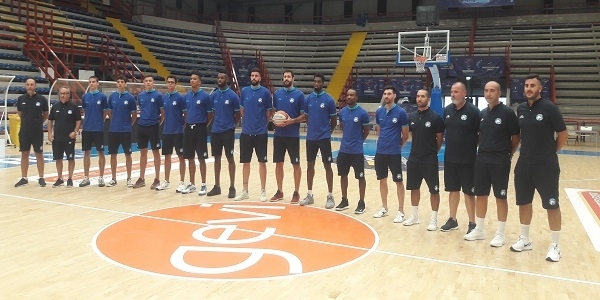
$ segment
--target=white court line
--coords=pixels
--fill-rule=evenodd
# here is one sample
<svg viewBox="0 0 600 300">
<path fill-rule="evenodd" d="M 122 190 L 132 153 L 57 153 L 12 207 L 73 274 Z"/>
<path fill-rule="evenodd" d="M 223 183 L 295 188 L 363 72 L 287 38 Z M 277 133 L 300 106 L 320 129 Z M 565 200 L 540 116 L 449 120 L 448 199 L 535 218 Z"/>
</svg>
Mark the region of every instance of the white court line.
<svg viewBox="0 0 600 300">
<path fill-rule="evenodd" d="M 594 247 L 596 251 L 600 252 L 600 227 L 587 207 L 584 202 L 585 202 L 580 192 L 585 191 L 593 192 L 591 190 L 566 188 L 565 191 L 578 216 Z"/>
<path fill-rule="evenodd" d="M 568 282 L 590 285 L 600 287 L 600 282 L 590 281 L 570 278 L 543 274 L 517 270 L 497 267 L 486 266 L 474 264 L 458 262 L 426 257 L 398 253 L 380 250 L 374 250 L 374 252 L 406 258 L 458 266 L 508 273 L 512 273 L 529 276 Z M 82 205 L 66 203 L 56 201 L 33 198 L 0 193 L 0 197 L 8 197 L 39 202 L 66 206 L 111 213 L 123 215 L 131 217 L 135 216 L 160 220 L 205 226 L 209 226 L 206 224 L 151 216 L 105 209 Z M 281 237 L 331 245 L 367 251 L 371 249 L 359 247 L 309 239 L 298 237 L 275 234 Z M 243 229 L 237 229 L 255 233 L 261 232 Z"/>
</svg>

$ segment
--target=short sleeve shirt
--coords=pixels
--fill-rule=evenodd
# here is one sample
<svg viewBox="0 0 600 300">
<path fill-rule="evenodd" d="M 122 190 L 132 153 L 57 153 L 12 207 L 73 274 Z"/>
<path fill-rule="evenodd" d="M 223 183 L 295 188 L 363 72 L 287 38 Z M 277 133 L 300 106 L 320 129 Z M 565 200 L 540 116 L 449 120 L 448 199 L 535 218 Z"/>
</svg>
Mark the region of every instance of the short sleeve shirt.
<svg viewBox="0 0 600 300">
<path fill-rule="evenodd" d="M 381 154 L 396 154 L 401 155 L 401 146 L 402 129 L 404 126 L 408 126 L 408 116 L 405 110 L 395 104 L 389 111 L 385 105 L 376 110 L 376 122 L 380 129 L 379 136 L 377 140 L 376 153 Z"/>
<path fill-rule="evenodd" d="M 301 91 L 293 87 L 289 89 L 282 88 L 275 91 L 273 99 L 273 104 L 274 110 L 278 111 L 280 110 L 286 112 L 290 118 L 296 118 L 304 113 L 305 101 L 305 96 Z M 274 136 L 292 137 L 299 137 L 300 123 L 295 123 L 282 127 L 275 127 Z"/>
<path fill-rule="evenodd" d="M 363 130 L 364 126 L 368 126 L 370 122 L 368 112 L 358 105 L 351 108 L 347 106 L 341 109 L 338 117 L 340 122 L 343 126 L 343 132 L 339 151 L 344 153 L 355 154 L 363 154 Z"/>
<path fill-rule="evenodd" d="M 76 124 L 77 121 L 81 120 L 81 112 L 78 106 L 71 101 L 64 103 L 59 101 L 53 105 L 50 111 L 48 119 L 51 121 L 54 121 L 54 141 L 71 141 L 69 134 L 75 130 Z"/>
<path fill-rule="evenodd" d="M 307 133 L 306 140 L 318 140 L 331 138 L 331 117 L 336 117 L 336 104 L 332 97 L 323 90 L 319 93 L 312 92 L 306 99 L 305 113 L 307 116 Z"/>
<path fill-rule="evenodd" d="M 563 118 L 557 106 L 548 100 L 544 99 L 539 99 L 530 107 L 527 101 L 519 105 L 517 109 L 517 114 L 521 131 L 521 147 L 519 159 L 532 164 L 558 163 L 558 157 L 556 151 L 556 141 L 554 136 L 555 132 L 561 132 L 567 129 Z"/>
<path fill-rule="evenodd" d="M 412 135 L 411 150 L 408 160 L 416 162 L 428 163 L 437 162 L 438 157 L 437 134 L 439 133 L 443 133 L 445 129 L 444 123 L 440 115 L 435 112 L 430 108 L 425 109 L 427 110 L 419 111 L 419 110 L 412 112 L 409 116 L 409 129 Z"/>
<path fill-rule="evenodd" d="M 481 115 L 478 153 L 477 160 L 488 163 L 505 163 L 510 162 L 510 158 L 512 147 L 511 140 L 511 136 L 519 134 L 519 129 L 518 120 L 513 110 L 504 104 L 500 103 L 490 110 L 489 107 L 482 110 Z"/>
<path fill-rule="evenodd" d="M 447 162 L 472 164 L 475 162 L 478 142 L 478 136 L 480 120 L 480 110 L 470 102 L 466 102 L 462 108 L 457 110 L 455 104 L 450 104 L 444 108 L 444 121 L 446 129 L 445 134 L 445 149 L 444 158 Z"/>
<path fill-rule="evenodd" d="M 43 96 L 37 93 L 30 96 L 27 94 L 21 95 L 17 100 L 17 110 L 21 112 L 21 128 L 28 128 L 42 130 L 43 128 L 43 121 L 44 123 L 43 113 L 49 111 L 48 103 L 47 99 Z"/>
</svg>

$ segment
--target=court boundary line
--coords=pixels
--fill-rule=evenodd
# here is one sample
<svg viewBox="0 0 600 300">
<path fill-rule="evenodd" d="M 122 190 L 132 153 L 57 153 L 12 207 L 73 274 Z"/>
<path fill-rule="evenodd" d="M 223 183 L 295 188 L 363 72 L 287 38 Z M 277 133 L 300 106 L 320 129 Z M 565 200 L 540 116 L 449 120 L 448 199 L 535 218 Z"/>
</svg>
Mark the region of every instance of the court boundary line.
<svg viewBox="0 0 600 300">
<path fill-rule="evenodd" d="M 384 250 L 378 250 L 376 249 L 365 254 L 376 253 L 424 261 L 472 268 L 477 269 L 499 271 L 497 272 L 511 273 L 547 279 L 576 283 L 600 287 L 600 282 L 583 280 L 531 272 L 516 270 L 505 268 L 480 265 L 433 258 L 392 252 Z M 148 216 L 137 213 L 131 213 L 108 209 L 99 208 L 90 206 L 41 199 L 0 193 L 0 196 L 51 204 L 78 208 L 106 212 L 116 214 L 125 215 L 131 217 L 136 216 L 141 217 L 154 218 L 158 219 L 159 217 Z M 334 267 L 314 272 L 279 277 L 248 279 L 219 279 L 182 277 L 149 272 L 132 268 L 138 272 L 151 274 L 157 276 L 190 280 L 215 281 L 237 281 L 260 280 L 268 280 L 300 276 L 333 270 L 345 265 L 343 264 Z M 321 243 L 343 247 L 362 249 L 368 252 L 368 249 L 349 245 L 343 245 L 329 242 L 284 235 L 277 236 L 293 239 L 299 239 L 312 242 Z M 165 218 L 159 218 L 161 219 L 174 222 L 183 222 L 198 225 L 208 226 L 208 224 Z M 249 232 L 258 233 L 257 231 L 245 229 L 237 229 Z M 218 201 L 217 203 L 229 203 L 232 201 Z M 175 207 L 199 205 L 199 204 L 175 206 Z M 247 202 L 243 201 L 238 203 L 251 203 L 256 201 Z M 378 242 L 378 234 L 375 231 Z M 368 223 L 367 227 L 372 228 Z M 323 209 L 316 207 L 312 207 L 318 209 Z M 346 216 L 353 218 L 351 215 Z M 361 255 L 361 259 L 365 257 Z"/>
</svg>

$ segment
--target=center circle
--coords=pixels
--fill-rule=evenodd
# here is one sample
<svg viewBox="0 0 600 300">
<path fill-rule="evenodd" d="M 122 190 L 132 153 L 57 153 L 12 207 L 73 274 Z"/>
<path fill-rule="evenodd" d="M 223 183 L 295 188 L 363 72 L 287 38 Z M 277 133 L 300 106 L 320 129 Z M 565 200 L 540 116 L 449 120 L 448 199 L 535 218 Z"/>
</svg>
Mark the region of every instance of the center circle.
<svg viewBox="0 0 600 300">
<path fill-rule="evenodd" d="M 128 217 L 110 224 L 99 231 L 94 237 L 92 243 L 97 254 L 111 262 L 126 268 L 149 273 L 183 278 L 241 280 L 294 276 L 322 271 L 358 261 L 373 251 L 378 246 L 379 238 L 374 229 L 362 221 L 341 213 L 309 206 L 300 206 L 275 203 L 237 202 L 193 205 L 168 208 Z"/>
</svg>

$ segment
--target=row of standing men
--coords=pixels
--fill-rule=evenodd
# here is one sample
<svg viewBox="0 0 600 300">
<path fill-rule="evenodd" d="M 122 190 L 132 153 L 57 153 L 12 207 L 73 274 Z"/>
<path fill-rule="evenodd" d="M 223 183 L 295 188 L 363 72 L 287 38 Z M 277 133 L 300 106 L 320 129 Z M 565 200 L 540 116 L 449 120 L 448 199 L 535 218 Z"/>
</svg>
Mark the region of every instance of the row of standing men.
<svg viewBox="0 0 600 300">
<path fill-rule="evenodd" d="M 71 101 L 69 87 L 59 89 L 59 101 L 49 110 L 44 97 L 35 93 L 35 80 L 29 79 L 26 83 L 27 93 L 19 98 L 17 106 L 24 128 L 19 135 L 22 158 L 22 177 L 15 187 L 27 184 L 27 170 L 30 147 L 41 157 L 43 137 L 42 124 L 48 117 L 48 137 L 51 142 L 59 176 L 54 186 L 63 185 L 62 161 L 65 154 L 68 161 L 67 186 L 73 186 L 75 136 L 81 131 L 84 156 L 84 178 L 79 184 L 80 188 L 89 185 L 90 152 L 94 144 L 99 154 L 99 186 L 116 186 L 117 151 L 121 145 L 126 158 L 127 186 L 137 188 L 145 186 L 145 173 L 149 146 L 153 153 L 155 177 L 150 189 L 163 190 L 170 188 L 171 157 L 174 149 L 179 159 L 180 182 L 176 191 L 184 194 L 196 192 L 196 154 L 198 158 L 202 183 L 198 191 L 200 195 L 221 195 L 220 174 L 223 151 L 228 162 L 230 182 L 228 197 L 237 201 L 249 199 L 250 162 L 255 151 L 259 163 L 260 201 L 266 201 L 267 124 L 275 111 L 284 111 L 290 118 L 276 125 L 273 141 L 273 159 L 278 190 L 269 200 L 275 202 L 283 199 L 283 164 L 286 151 L 293 166 L 294 187 L 291 204 L 309 205 L 315 203 L 312 191 L 316 157 L 320 150 L 325 171 L 328 191 L 325 208 L 340 210 L 349 209 L 348 190 L 348 176 L 351 166 L 359 183 L 359 198 L 355 213 L 360 214 L 365 211 L 365 180 L 363 144 L 370 130 L 368 113 L 358 105 L 356 90 L 348 90 L 347 105 L 337 114 L 335 100 L 323 90 L 325 78 L 321 73 L 314 76 L 314 91 L 307 96 L 293 87 L 294 75 L 289 69 L 283 72 L 283 87 L 272 94 L 260 85 L 261 75 L 259 68 L 250 72 L 251 86 L 243 88 L 240 97 L 227 86 L 227 75 L 220 73 L 217 77 L 218 88 L 209 95 L 201 89 L 201 74 L 193 71 L 190 77 L 191 90 L 183 96 L 176 91 L 177 78 L 167 77 L 167 91 L 164 95 L 155 90 L 153 76 L 144 77 L 144 90 L 135 98 L 126 91 L 126 78 L 120 77 L 116 79 L 117 90 L 108 97 L 98 91 L 98 77 L 89 78 L 89 91 L 81 98 L 85 117 L 82 123 L 79 108 Z M 397 187 L 398 210 L 393 221 L 408 226 L 419 224 L 420 185 L 424 179 L 429 189 L 432 214 L 427 227 L 429 231 L 438 230 L 437 213 L 440 201 L 438 153 L 445 138 L 444 173 L 445 190 L 449 193 L 450 218 L 439 228 L 445 232 L 458 229 L 457 210 L 462 189 L 469 220 L 465 241 L 486 239 L 483 228 L 491 186 L 497 203 L 498 227 L 490 245 L 498 248 L 505 244 L 505 229 L 508 210 L 507 197 L 511 159 L 521 142 L 521 151 L 515 170 L 515 189 L 521 224 L 521 233 L 517 242 L 510 247 L 511 251 L 519 252 L 532 249 L 529 232 L 532 215 L 532 201 L 536 188 L 548 213 L 552 242 L 547 255 L 548 261 L 558 261 L 560 257 L 559 239 L 561 222 L 558 195 L 559 166 L 556 152 L 565 144 L 567 135 L 562 115 L 552 103 L 541 97 L 541 80 L 536 74 L 526 78 L 525 91 L 528 101 L 520 105 L 516 116 L 510 108 L 500 102 L 500 85 L 493 81 L 486 84 L 484 92 L 489 106 L 481 112 L 472 104 L 466 101 L 466 87 L 458 81 L 451 88 L 452 104 L 448 105 L 441 117 L 429 108 L 429 92 L 424 89 L 417 92 L 417 110 L 409 115 L 395 103 L 396 91 L 392 86 L 384 89 L 384 105 L 376 111 L 376 122 L 380 130 L 375 158 L 375 169 L 380 188 L 382 207 L 372 216 L 379 218 L 388 215 L 388 189 L 387 178 L 389 171 Z M 343 132 L 337 162 L 341 185 L 342 199 L 336 207 L 333 195 L 333 182 L 331 134 L 339 121 Z M 306 122 L 307 196 L 300 201 L 299 188 L 302 171 L 300 167 L 299 130 L 301 122 Z M 240 160 L 243 170 L 243 191 L 237 195 L 235 187 L 234 132 L 240 118 L 244 118 L 240 140 Z M 138 147 L 140 151 L 140 176 L 134 184 L 131 178 L 131 127 L 136 122 L 138 104 L 140 109 L 138 124 Z M 411 134 L 412 146 L 407 162 L 406 189 L 411 191 L 411 213 L 405 215 L 401 149 Z M 211 152 L 214 157 L 215 184 L 209 192 L 206 185 L 207 128 L 211 128 Z M 112 178 L 108 183 L 104 183 L 104 121 L 107 116 L 111 119 L 108 144 Z M 43 159 L 38 158 L 39 185 L 44 186 Z M 161 147 L 165 166 L 165 179 L 160 182 Z M 186 160 L 190 179 L 185 185 Z M 159 138 L 159 128 L 163 124 L 162 147 Z"/>
</svg>

